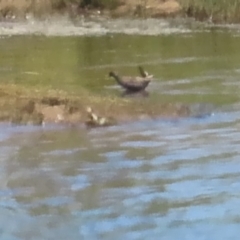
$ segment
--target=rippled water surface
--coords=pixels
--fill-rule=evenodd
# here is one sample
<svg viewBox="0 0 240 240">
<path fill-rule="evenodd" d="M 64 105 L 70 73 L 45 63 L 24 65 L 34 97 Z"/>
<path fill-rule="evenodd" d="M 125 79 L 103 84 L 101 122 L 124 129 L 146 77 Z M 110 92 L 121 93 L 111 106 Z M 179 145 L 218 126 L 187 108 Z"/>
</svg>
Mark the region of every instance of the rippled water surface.
<svg viewBox="0 0 240 240">
<path fill-rule="evenodd" d="M 239 102 L 240 56 L 240 37 L 237 31 L 214 31 L 174 33 L 168 35 L 146 36 L 110 35 L 94 37 L 70 37 L 16 36 L 0 38 L 0 79 L 1 83 L 15 83 L 25 85 L 44 85 L 76 91 L 80 85 L 98 94 L 119 94 L 119 90 L 114 82 L 106 77 L 107 72 L 113 68 L 126 73 L 135 73 L 137 64 L 143 64 L 156 78 L 149 88 L 150 96 L 158 101 L 178 102 L 182 101 L 192 105 L 196 112 L 208 105 L 214 106 L 208 114 L 182 119 L 157 119 L 150 121 L 141 121 L 113 127 L 88 130 L 79 125 L 74 127 L 49 125 L 43 127 L 13 126 L 3 122 L 0 126 L 0 239 L 12 240 L 29 239 L 185 239 L 193 240 L 225 239 L 239 239 L 240 207 L 240 106 Z"/>
</svg>

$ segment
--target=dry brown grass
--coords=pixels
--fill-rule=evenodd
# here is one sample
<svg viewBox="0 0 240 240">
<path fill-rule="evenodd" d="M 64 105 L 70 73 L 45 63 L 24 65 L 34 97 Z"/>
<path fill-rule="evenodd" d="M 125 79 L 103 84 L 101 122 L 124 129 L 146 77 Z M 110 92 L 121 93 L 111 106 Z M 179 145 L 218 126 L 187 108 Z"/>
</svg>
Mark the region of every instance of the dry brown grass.
<svg viewBox="0 0 240 240">
<path fill-rule="evenodd" d="M 215 23 L 224 22 L 233 23 L 240 22 L 240 0 L 207 0 L 179 0 L 180 4 L 182 5 L 183 11 L 188 17 L 192 17 L 198 20 L 205 21 L 205 20 L 209 20 Z"/>
<path fill-rule="evenodd" d="M 55 12 L 67 12 L 71 15 L 81 14 L 83 9 L 92 9 L 96 8 L 112 10 L 117 9 L 117 13 L 124 15 L 128 14 L 140 16 L 144 15 L 149 16 L 157 16 L 166 15 L 178 12 L 181 8 L 177 1 L 178 0 L 113 0 L 0 0 L 0 13 L 2 17 L 20 16 L 24 16 L 31 11 L 35 16 L 39 16 Z"/>
<path fill-rule="evenodd" d="M 33 12 L 35 13 L 40 12 L 42 13 L 50 10 L 52 6 L 52 1 L 50 0 L 3 0 L 1 1 L 0 2 L 0 10 L 2 17 L 5 17 L 15 15 L 20 16 L 25 14 L 29 12 Z"/>
<path fill-rule="evenodd" d="M 25 13 L 31 12 L 37 15 L 39 15 L 51 13 L 55 11 L 63 11 L 61 10 L 70 11 L 70 12 L 74 9 L 75 9 L 83 7 L 93 7 L 112 8 L 118 6 L 118 4 L 119 0 L 1 0 L 0 3 L 0 12 L 2 16 L 3 17 L 15 15 L 17 16 L 27 14 Z"/>
<path fill-rule="evenodd" d="M 0 0 L 0 17 L 4 18 L 16 16 L 17 17 L 25 17 L 27 13 L 31 12 L 36 16 L 43 16 L 47 14 L 67 12 L 71 16 L 75 16 L 79 14 L 86 13 L 84 9 L 88 11 L 90 9 L 98 8 L 111 10 L 112 16 L 121 16 L 125 15 L 143 17 L 156 17 L 175 16 L 179 14 L 188 17 L 193 17 L 199 20 L 211 20 L 214 22 L 240 22 L 239 11 L 240 13 L 240 0 L 185 0 Z"/>
</svg>

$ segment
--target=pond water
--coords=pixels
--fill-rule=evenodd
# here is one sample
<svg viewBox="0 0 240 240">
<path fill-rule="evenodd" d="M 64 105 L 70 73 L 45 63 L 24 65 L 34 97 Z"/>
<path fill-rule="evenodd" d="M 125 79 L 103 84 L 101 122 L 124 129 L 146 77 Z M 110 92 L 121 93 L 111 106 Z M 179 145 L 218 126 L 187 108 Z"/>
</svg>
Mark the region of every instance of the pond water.
<svg viewBox="0 0 240 240">
<path fill-rule="evenodd" d="M 13 240 L 32 239 L 179 239 L 201 240 L 206 239 L 238 239 L 240 232 L 239 224 L 240 190 L 240 106 L 239 102 L 240 78 L 240 35 L 237 28 L 175 32 L 148 36 L 107 33 L 101 36 L 30 36 L 26 35 L 12 36 L 4 35 L 0 40 L 0 83 L 14 83 L 26 86 L 43 86 L 77 92 L 79 88 L 83 86 L 96 94 L 104 94 L 115 95 L 121 93 L 115 82 L 107 77 L 108 71 L 112 69 L 128 74 L 136 74 L 138 64 L 142 65 L 155 76 L 155 80 L 149 87 L 150 97 L 160 102 L 184 102 L 192 105 L 198 110 L 208 105 L 215 106 L 209 114 L 196 118 L 170 119 L 134 122 L 126 125 L 88 130 L 80 126 L 71 127 L 51 125 L 41 127 L 21 126 L 12 126 L 6 123 L 0 124 L 0 239 Z"/>
</svg>

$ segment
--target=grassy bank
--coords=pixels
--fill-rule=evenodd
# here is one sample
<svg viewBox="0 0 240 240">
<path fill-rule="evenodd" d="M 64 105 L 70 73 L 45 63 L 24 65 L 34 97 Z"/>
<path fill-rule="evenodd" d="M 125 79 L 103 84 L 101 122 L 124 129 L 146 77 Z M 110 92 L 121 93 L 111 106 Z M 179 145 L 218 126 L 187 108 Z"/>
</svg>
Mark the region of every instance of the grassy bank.
<svg viewBox="0 0 240 240">
<path fill-rule="evenodd" d="M 158 117 L 168 117 L 175 118 L 189 116 L 190 112 L 188 107 L 182 104 L 160 103 L 162 104 L 157 103 L 149 98 L 140 98 L 136 99 L 105 96 L 105 97 L 92 94 L 82 88 L 80 95 L 73 94 L 60 90 L 54 90 L 42 88 L 40 89 L 28 87 L 26 88 L 18 85 L 2 84 L 0 87 L 0 121 L 5 121 L 17 124 L 29 124 L 40 125 L 45 122 L 48 123 L 85 124 L 89 119 L 87 109 L 88 107 L 92 108 L 96 115 L 109 119 L 115 124 L 142 119 L 150 119 Z"/>
<path fill-rule="evenodd" d="M 203 21 L 209 20 L 215 23 L 239 23 L 240 21 L 240 0 L 179 0 L 180 3 L 182 7 L 182 11 L 186 14 L 187 17 L 192 17 L 198 20 Z"/>
<path fill-rule="evenodd" d="M 0 16 L 3 18 L 15 16 L 16 17 L 24 17 L 28 13 L 32 13 L 36 16 L 42 16 L 47 14 L 58 13 L 62 14 L 63 13 L 68 13 L 71 15 L 75 15 L 83 13 L 84 10 L 95 9 L 112 9 L 116 8 L 120 4 L 121 4 L 120 0 L 11 0 L 13 1 L 6 0 L 2 0 L 0 3 Z"/>
<path fill-rule="evenodd" d="M 103 10 L 102 13 L 114 16 L 120 16 L 149 17 L 156 17 L 179 16 L 191 17 L 203 21 L 210 20 L 214 22 L 226 22 L 230 23 L 235 22 L 240 22 L 240 0 L 164 0 L 160 1 L 152 0 L 40 0 L 2 0 L 0 3 L 0 17 L 4 18 L 19 17 L 25 17 L 27 13 L 33 13 L 36 17 L 43 16 L 47 14 L 58 13 L 62 14 L 67 13 L 71 16 L 75 17 L 82 14 L 88 13 L 92 13 L 96 10 Z"/>
</svg>

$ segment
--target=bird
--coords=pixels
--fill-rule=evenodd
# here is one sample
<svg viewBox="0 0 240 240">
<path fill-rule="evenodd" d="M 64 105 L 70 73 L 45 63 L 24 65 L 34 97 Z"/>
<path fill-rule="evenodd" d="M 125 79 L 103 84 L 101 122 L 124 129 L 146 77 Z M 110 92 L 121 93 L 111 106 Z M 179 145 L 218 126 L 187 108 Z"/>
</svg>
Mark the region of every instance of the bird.
<svg viewBox="0 0 240 240">
<path fill-rule="evenodd" d="M 96 113 L 94 113 L 91 107 L 87 107 L 86 109 L 88 116 L 88 118 L 86 122 L 85 122 L 88 127 L 97 127 L 110 126 L 114 124 L 116 122 L 111 118 L 107 118 L 98 116 Z"/>
<path fill-rule="evenodd" d="M 113 77 L 119 85 L 123 87 L 125 89 L 130 92 L 137 92 L 142 91 L 148 86 L 151 81 L 153 77 L 153 75 L 149 75 L 148 72 L 144 71 L 143 67 L 139 66 L 139 71 L 141 76 L 119 76 L 116 72 L 112 71 L 109 72 L 109 77 Z"/>
<path fill-rule="evenodd" d="M 153 75 L 151 75 L 146 71 L 144 70 L 142 66 L 138 66 L 138 67 L 141 77 L 152 79 L 153 77 Z"/>
</svg>

